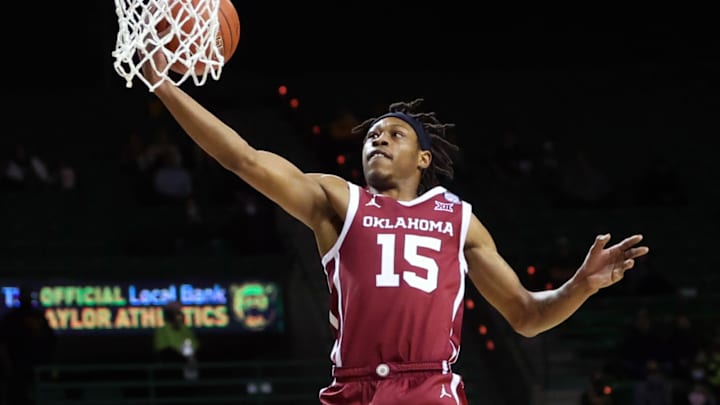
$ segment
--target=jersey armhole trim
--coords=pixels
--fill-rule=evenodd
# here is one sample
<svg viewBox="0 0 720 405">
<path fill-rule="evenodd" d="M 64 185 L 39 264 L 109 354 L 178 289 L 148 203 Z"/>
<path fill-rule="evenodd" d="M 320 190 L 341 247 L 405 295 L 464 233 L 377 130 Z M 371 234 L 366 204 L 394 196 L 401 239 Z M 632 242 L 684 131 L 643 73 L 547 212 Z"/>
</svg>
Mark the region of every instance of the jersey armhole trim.
<svg viewBox="0 0 720 405">
<path fill-rule="evenodd" d="M 472 205 L 467 202 L 463 201 L 462 204 L 462 217 L 460 238 L 459 255 L 459 261 L 464 273 L 467 274 L 468 270 L 468 266 L 464 252 L 467 236 L 469 230 L 469 226 L 472 214 Z"/>
<path fill-rule="evenodd" d="M 326 266 L 331 259 L 336 256 L 347 234 L 357 212 L 359 201 L 359 187 L 352 183 L 348 182 L 349 199 L 344 222 L 342 230 L 335 243 L 322 257 L 322 265 Z"/>
</svg>

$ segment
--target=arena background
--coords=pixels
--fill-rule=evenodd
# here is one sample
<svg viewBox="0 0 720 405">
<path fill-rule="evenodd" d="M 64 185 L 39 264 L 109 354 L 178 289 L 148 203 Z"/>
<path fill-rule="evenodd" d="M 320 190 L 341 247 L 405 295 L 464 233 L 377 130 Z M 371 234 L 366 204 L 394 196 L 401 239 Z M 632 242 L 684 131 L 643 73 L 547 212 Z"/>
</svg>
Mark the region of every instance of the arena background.
<svg viewBox="0 0 720 405">
<path fill-rule="evenodd" d="M 680 404 L 701 384 L 718 395 L 720 362 L 715 257 L 719 181 L 713 138 L 716 134 L 718 55 L 711 14 L 702 10 L 660 10 L 632 13 L 625 10 L 519 10 L 441 3 L 422 5 L 284 5 L 235 2 L 242 22 L 241 44 L 219 80 L 198 88 L 188 83 L 183 87 L 257 146 L 282 153 L 307 171 L 325 171 L 357 179 L 359 140 L 348 135 L 349 125 L 381 111 L 391 102 L 421 97 L 445 121 L 457 123 L 457 178 L 448 186 L 474 204 L 475 212 L 495 236 L 499 248 L 527 285 L 538 290 L 562 281 L 568 267 L 579 264 L 595 233 L 611 231 L 616 237 L 642 231 L 652 251 L 622 283 L 593 297 L 573 318 L 552 331 L 530 340 L 516 336 L 474 291 L 468 290 L 463 351 L 457 368 L 466 379 L 471 403 L 514 404 L 579 404 L 584 396 L 628 405 L 646 377 L 645 360 L 656 360 L 672 387 L 674 402 Z M 117 27 L 112 3 L 20 5 L 16 15 L 33 15 L 28 24 L 39 37 L 6 43 L 6 134 L 0 138 L 2 165 L 0 271 L 3 300 L 0 312 L 8 313 L 16 287 L 29 284 L 38 291 L 77 286 L 117 286 L 127 295 L 129 285 L 157 288 L 180 284 L 236 286 L 259 281 L 277 286 L 275 325 L 264 330 L 204 326 L 197 329 L 203 346 L 201 388 L 178 382 L 175 393 L 198 403 L 314 403 L 318 389 L 329 382 L 329 337 L 324 280 L 311 235 L 302 226 L 198 152 L 139 81 L 131 90 L 111 67 Z M 60 330 L 52 365 L 39 370 L 37 403 L 161 403 L 163 396 L 147 394 L 159 386 L 145 376 L 153 366 L 151 328 L 96 330 Z M 137 152 L 161 139 L 181 153 L 183 168 L 192 176 L 192 203 L 159 200 L 152 189 L 152 173 L 137 170 Z M 20 145 L 46 165 L 47 179 L 17 183 L 6 179 L 6 168 Z M 634 341 L 636 320 L 648 321 L 652 329 Z"/>
</svg>

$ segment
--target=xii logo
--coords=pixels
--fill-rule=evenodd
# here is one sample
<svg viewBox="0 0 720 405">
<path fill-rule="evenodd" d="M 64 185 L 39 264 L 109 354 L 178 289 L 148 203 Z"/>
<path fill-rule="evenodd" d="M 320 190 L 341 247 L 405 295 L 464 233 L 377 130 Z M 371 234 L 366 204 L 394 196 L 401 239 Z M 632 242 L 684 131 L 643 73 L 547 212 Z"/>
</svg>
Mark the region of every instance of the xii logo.
<svg viewBox="0 0 720 405">
<path fill-rule="evenodd" d="M 435 206 L 434 210 L 437 211 L 444 211 L 452 213 L 453 212 L 453 203 L 447 203 L 439 201 L 435 201 Z"/>
</svg>

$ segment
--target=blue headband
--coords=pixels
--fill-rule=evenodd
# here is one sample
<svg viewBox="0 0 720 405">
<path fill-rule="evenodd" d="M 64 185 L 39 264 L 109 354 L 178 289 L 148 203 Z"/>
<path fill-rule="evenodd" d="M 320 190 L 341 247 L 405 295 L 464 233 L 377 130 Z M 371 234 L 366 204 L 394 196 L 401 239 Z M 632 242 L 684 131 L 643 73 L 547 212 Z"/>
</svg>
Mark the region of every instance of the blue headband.
<svg viewBox="0 0 720 405">
<path fill-rule="evenodd" d="M 373 125 L 382 119 L 390 117 L 394 117 L 400 119 L 404 121 L 412 127 L 417 135 L 418 140 L 421 150 L 430 150 L 431 144 L 430 138 L 425 131 L 423 125 L 417 120 L 407 114 L 400 112 L 390 112 L 379 117 L 373 121 L 371 125 Z"/>
</svg>

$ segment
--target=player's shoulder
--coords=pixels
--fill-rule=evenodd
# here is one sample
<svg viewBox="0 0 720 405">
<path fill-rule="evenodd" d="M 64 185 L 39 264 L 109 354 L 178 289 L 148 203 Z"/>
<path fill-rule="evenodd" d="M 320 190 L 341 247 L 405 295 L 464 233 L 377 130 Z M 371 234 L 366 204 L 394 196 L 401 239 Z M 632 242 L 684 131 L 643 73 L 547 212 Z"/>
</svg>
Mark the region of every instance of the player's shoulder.
<svg viewBox="0 0 720 405">
<path fill-rule="evenodd" d="M 447 201 L 455 204 L 459 204 L 463 203 L 463 201 L 460 196 L 459 196 L 455 193 L 447 189 L 443 191 L 442 196 Z"/>
<path fill-rule="evenodd" d="M 343 178 L 336 175 L 320 173 L 308 173 L 307 175 L 319 184 L 329 203 L 333 206 L 334 212 L 342 216 L 343 216 L 350 201 L 351 192 L 350 190 L 354 185 L 354 184 Z"/>
<path fill-rule="evenodd" d="M 424 194 L 425 198 L 430 199 L 441 200 L 444 202 L 455 204 L 461 204 L 465 202 L 459 195 L 448 189 L 443 186 L 437 186 L 427 190 Z"/>
<path fill-rule="evenodd" d="M 348 188 L 348 181 L 339 176 L 330 174 L 322 173 L 307 173 L 306 175 L 310 177 L 324 188 L 337 188 L 339 187 L 344 188 Z"/>
</svg>

